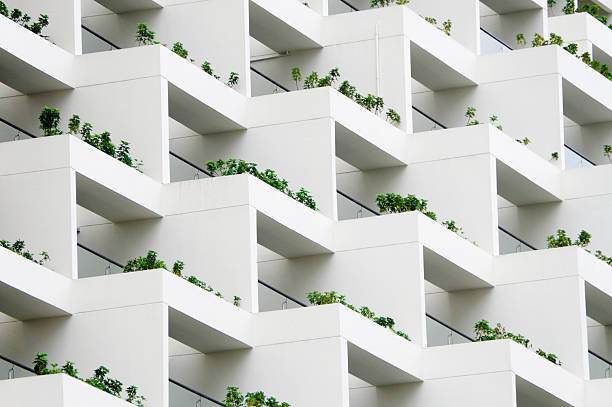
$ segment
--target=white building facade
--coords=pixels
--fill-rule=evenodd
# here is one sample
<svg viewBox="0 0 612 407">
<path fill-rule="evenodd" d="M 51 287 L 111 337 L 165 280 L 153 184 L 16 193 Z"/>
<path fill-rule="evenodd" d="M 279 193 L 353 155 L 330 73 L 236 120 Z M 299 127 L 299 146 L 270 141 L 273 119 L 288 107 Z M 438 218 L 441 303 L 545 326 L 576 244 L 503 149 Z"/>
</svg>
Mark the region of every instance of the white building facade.
<svg viewBox="0 0 612 407">
<path fill-rule="evenodd" d="M 243 393 L 260 391 L 294 407 L 610 406 L 612 392 L 612 106 L 612 0 L 408 0 L 281 0 L 2 0 L 0 14 L 0 241 L 0 367 L 0 406 L 95 407 L 142 405 L 149 407 L 260 407 L 250 395 L 244 403 L 225 400 L 230 386 Z M 113 382 L 85 380 L 101 365 L 123 384 L 113 395 Z M 43 371 L 33 362 L 38 352 L 59 366 Z M 258 165 L 235 171 L 230 158 Z M 497 332 L 475 330 L 483 319 Z M 128 386 L 136 386 L 144 401 L 129 395 Z M 152 250 L 165 265 L 145 258 Z M 386 207 L 383 194 L 397 194 Z M 319 302 L 308 293 L 328 293 Z"/>
</svg>

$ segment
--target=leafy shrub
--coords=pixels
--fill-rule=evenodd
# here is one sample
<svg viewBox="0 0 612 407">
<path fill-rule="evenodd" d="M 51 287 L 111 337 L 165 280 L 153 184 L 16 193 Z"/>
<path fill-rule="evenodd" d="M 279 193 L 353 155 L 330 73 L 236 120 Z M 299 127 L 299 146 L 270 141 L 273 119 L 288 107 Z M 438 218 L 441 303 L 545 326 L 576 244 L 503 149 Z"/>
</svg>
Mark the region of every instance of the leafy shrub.
<svg viewBox="0 0 612 407">
<path fill-rule="evenodd" d="M 384 102 L 383 98 L 370 94 L 364 96 L 358 93 L 355 86 L 351 85 L 348 80 L 344 80 L 337 89 L 338 91 L 369 111 L 378 114 L 382 112 L 384 108 Z M 303 89 L 308 89 L 324 87 L 331 87 L 340 80 L 339 68 L 336 67 L 331 70 L 328 75 L 320 78 L 318 73 L 314 71 L 304 79 Z M 295 67 L 291 69 L 291 78 L 296 84 L 296 88 L 299 89 L 299 85 L 302 80 L 302 74 L 299 67 Z M 401 122 L 401 116 L 394 110 L 389 108 L 386 113 L 386 117 L 391 123 L 398 124 Z"/>
<path fill-rule="evenodd" d="M 371 8 L 376 7 L 384 7 L 389 6 L 394 4 L 399 5 L 409 4 L 410 0 L 370 0 L 370 6 Z"/>
<path fill-rule="evenodd" d="M 532 346 L 530 340 L 519 334 L 514 334 L 510 332 L 507 332 L 506 328 L 499 323 L 493 328 L 490 327 L 488 321 L 484 320 L 480 320 L 474 324 L 474 331 L 476 335 L 476 341 L 487 341 L 505 339 L 510 339 L 519 344 L 531 350 Z M 548 354 L 541 349 L 539 347 L 536 353 L 557 365 L 562 365 L 555 354 Z"/>
<path fill-rule="evenodd" d="M 42 265 L 50 259 L 48 253 L 44 251 L 40 253 L 40 258 L 35 259 L 33 254 L 26 250 L 25 249 L 25 242 L 22 240 L 18 240 L 11 244 L 9 241 L 4 240 L 0 240 L 0 246 L 13 252 L 37 264 Z"/>
<path fill-rule="evenodd" d="M 258 164 L 248 163 L 243 160 L 233 159 L 229 159 L 226 161 L 220 159 L 216 161 L 210 161 L 205 164 L 211 176 L 224 176 L 242 174 L 250 174 L 261 180 L 276 189 L 287 195 L 291 198 L 314 210 L 318 210 L 315 201 L 309 191 L 301 188 L 297 193 L 288 188 L 288 181 L 279 177 L 273 170 L 267 169 L 264 171 L 260 171 L 256 168 Z"/>
<path fill-rule="evenodd" d="M 603 155 L 608 158 L 609 161 L 612 162 L 612 157 L 611 159 L 612 153 L 612 146 L 610 145 L 604 145 L 603 148 Z"/>
<path fill-rule="evenodd" d="M 558 160 L 559 158 L 559 154 L 558 152 L 555 152 L 551 153 L 551 159 L 554 160 Z"/>
<path fill-rule="evenodd" d="M 468 106 L 466 110 L 465 116 L 467 120 L 466 126 L 478 125 L 482 123 L 477 119 L 476 120 L 476 115 L 477 109 L 473 107 Z M 501 131 L 503 131 L 503 126 L 500 124 L 496 124 L 500 118 L 496 115 L 492 115 L 489 119 L 491 124 L 495 126 Z"/>
<path fill-rule="evenodd" d="M 586 248 L 590 244 L 591 234 L 590 234 L 584 230 L 582 230 L 576 240 L 572 241 L 570 237 L 567 234 L 565 230 L 559 229 L 556 236 L 552 235 L 547 237 L 547 247 L 550 248 L 566 247 L 571 246 L 577 246 L 581 247 L 590 253 L 592 252 Z M 612 257 L 608 257 L 600 250 L 595 250 L 594 256 L 599 259 L 612 266 Z"/>
<path fill-rule="evenodd" d="M 427 210 L 427 205 L 428 201 L 424 199 L 420 199 L 413 195 L 409 194 L 405 197 L 394 193 L 388 193 L 386 194 L 381 194 L 377 195 L 376 200 L 378 206 L 381 213 L 401 213 L 405 212 L 418 211 L 424 214 L 434 220 L 436 220 L 436 214 Z"/>
<path fill-rule="evenodd" d="M 0 15 L 4 16 L 8 18 L 37 35 L 41 36 L 43 38 L 47 39 L 48 37 L 42 34 L 43 29 L 49 25 L 49 19 L 48 15 L 44 14 L 40 14 L 37 21 L 30 24 L 31 18 L 27 13 L 23 13 L 21 10 L 16 8 L 12 10 L 10 10 L 3 1 L 0 1 Z"/>
<path fill-rule="evenodd" d="M 238 387 L 227 387 L 227 393 L 224 402 L 225 407 L 264 407 L 262 406 L 271 407 L 290 407 L 290 404 L 283 402 L 279 402 L 273 397 L 266 397 L 265 393 L 262 391 L 247 393 L 246 397 L 240 392 Z"/>
<path fill-rule="evenodd" d="M 82 127 L 80 117 L 75 114 L 68 120 L 68 134 L 76 135 L 80 133 L 82 141 L 105 153 L 123 163 L 139 171 L 142 165 L 141 161 L 131 157 L 130 152 L 130 143 L 122 140 L 120 146 L 116 147 L 112 142 L 110 132 L 105 132 L 98 134 L 92 134 L 93 128 L 90 123 L 84 123 Z M 49 136 L 58 135 L 63 133 L 59 128 L 61 118 L 59 110 L 45 106 L 39 116 L 40 128 L 43 132 L 42 136 Z"/>
<path fill-rule="evenodd" d="M 46 353 L 37 353 L 33 362 L 35 375 L 47 375 L 60 373 L 64 373 L 114 396 L 120 398 L 123 390 L 123 383 L 116 379 L 111 378 L 107 376 L 110 372 L 106 367 L 101 366 L 95 370 L 93 376 L 85 379 L 78 376 L 78 371 L 72 362 L 68 361 L 61 367 L 56 364 L 51 364 L 49 369 L 49 362 Z M 147 399 L 137 393 L 138 388 L 135 386 L 126 387 L 126 401 L 140 407 L 144 406 L 143 402 Z"/>
<path fill-rule="evenodd" d="M 137 25 L 136 41 L 140 46 L 144 45 L 161 44 L 157 41 L 155 41 L 155 32 L 148 29 L 147 25 L 144 22 Z M 189 52 L 183 45 L 181 42 L 175 42 L 172 47 L 172 51 L 179 56 L 192 62 L 196 62 L 194 59 L 188 58 Z M 226 85 L 232 88 L 236 86 L 239 82 L 239 74 L 235 72 L 230 72 Z M 220 76 L 214 74 L 214 71 L 209 61 L 204 61 L 201 66 L 202 70 L 212 76 L 216 79 L 220 79 Z"/>
<path fill-rule="evenodd" d="M 346 297 L 343 295 L 339 295 L 337 292 L 333 291 L 321 293 L 317 291 L 307 293 L 307 297 L 311 305 L 322 305 L 339 303 L 369 319 L 379 325 L 389 329 L 399 336 L 410 341 L 409 336 L 403 332 L 394 329 L 395 321 L 389 317 L 376 317 L 375 313 L 366 306 L 363 306 L 359 309 L 346 302 Z"/>
</svg>

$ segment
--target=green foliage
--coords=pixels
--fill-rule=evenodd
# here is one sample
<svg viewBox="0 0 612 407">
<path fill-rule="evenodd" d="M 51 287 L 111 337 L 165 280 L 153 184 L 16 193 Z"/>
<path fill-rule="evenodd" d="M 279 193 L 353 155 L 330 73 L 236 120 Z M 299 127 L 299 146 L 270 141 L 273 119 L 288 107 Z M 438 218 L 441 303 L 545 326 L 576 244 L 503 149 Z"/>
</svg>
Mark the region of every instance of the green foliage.
<svg viewBox="0 0 612 407">
<path fill-rule="evenodd" d="M 159 44 L 159 42 L 155 41 L 155 32 L 149 29 L 145 23 L 141 23 L 137 25 L 136 42 L 140 45 L 146 45 Z"/>
<path fill-rule="evenodd" d="M 376 7 L 384 7 L 389 6 L 394 4 L 399 5 L 409 4 L 409 0 L 370 0 L 370 6 L 371 8 Z"/>
<path fill-rule="evenodd" d="M 442 30 L 446 35 L 450 36 L 451 34 L 452 25 L 452 21 L 449 19 L 444 22 L 443 21 L 443 26 Z"/>
<path fill-rule="evenodd" d="M 189 52 L 184 48 L 182 43 L 180 42 L 175 42 L 173 45 L 172 50 L 174 53 L 187 60 Z"/>
<path fill-rule="evenodd" d="M 95 370 L 93 376 L 85 379 L 78 376 L 78 371 L 73 362 L 68 361 L 60 368 L 55 364 L 50 364 L 45 353 L 37 353 L 33 362 L 35 375 L 47 375 L 60 373 L 64 373 L 114 396 L 121 398 L 121 394 L 123 389 L 123 383 L 119 380 L 108 377 L 109 370 L 105 367 L 101 366 Z M 144 396 L 138 395 L 136 386 L 131 386 L 126 389 L 127 396 L 126 401 L 140 407 L 144 407 L 143 403 L 146 399 Z"/>
<path fill-rule="evenodd" d="M 306 294 L 311 305 L 324 305 L 337 303 L 343 305 L 369 319 L 381 326 L 388 329 L 405 339 L 410 340 L 410 338 L 404 332 L 395 330 L 395 322 L 393 318 L 380 316 L 381 317 L 376 317 L 375 313 L 368 308 L 370 307 L 364 306 L 358 308 L 346 302 L 346 297 L 334 291 L 332 291 L 321 293 L 317 291 L 314 291 Z"/>
<path fill-rule="evenodd" d="M 123 270 L 124 273 L 140 271 L 147 270 L 159 269 L 163 269 L 167 270 L 167 267 L 164 261 L 157 259 L 157 252 L 150 249 L 145 257 L 138 257 L 134 259 L 129 260 L 124 267 Z"/>
<path fill-rule="evenodd" d="M 260 171 L 256 168 L 258 164 L 248 163 L 243 160 L 233 159 L 229 159 L 226 161 L 220 159 L 216 161 L 209 161 L 206 165 L 207 169 L 212 176 L 223 176 L 243 174 L 248 174 L 252 175 L 306 206 L 314 210 L 318 210 L 315 201 L 310 192 L 301 187 L 297 193 L 289 189 L 287 180 L 279 178 L 275 171 L 268 169 Z"/>
<path fill-rule="evenodd" d="M 609 161 L 612 162 L 612 157 L 611 159 L 612 151 L 612 146 L 610 145 L 604 145 L 603 148 L 603 155 L 608 158 Z"/>
<path fill-rule="evenodd" d="M 571 238 L 567 234 L 565 230 L 559 229 L 556 236 L 555 235 L 551 235 L 547 237 L 547 248 L 554 248 L 572 246 L 579 246 L 585 249 L 590 243 L 591 235 L 584 230 L 582 230 L 576 240 L 572 242 Z"/>
<path fill-rule="evenodd" d="M 565 5 L 562 10 L 564 13 L 565 14 L 572 14 L 575 12 L 576 6 L 575 0 L 567 0 Z"/>
<path fill-rule="evenodd" d="M 290 407 L 289 403 L 283 402 L 279 403 L 277 399 L 273 397 L 267 397 L 263 391 L 252 392 L 246 394 L 246 397 L 240 392 L 238 387 L 227 387 L 227 391 L 224 403 L 225 407 Z"/>
<path fill-rule="evenodd" d="M 4 2 L 0 0 L 0 15 L 4 16 L 10 19 L 16 23 L 27 29 L 33 33 L 38 35 L 46 39 L 48 37 L 42 34 L 43 29 L 49 25 L 49 19 L 48 15 L 44 14 L 40 14 L 37 21 L 30 24 L 31 18 L 27 13 L 23 13 L 21 10 L 16 8 L 11 11 Z"/>
<path fill-rule="evenodd" d="M 338 91 L 369 111 L 378 114 L 382 112 L 384 108 L 384 102 L 383 98 L 370 94 L 364 96 L 358 93 L 356 87 L 350 84 L 349 80 L 344 80 L 337 89 Z M 323 87 L 330 87 L 340 80 L 340 76 L 339 68 L 335 67 L 324 77 L 319 77 L 318 72 L 313 72 L 304 79 L 304 89 L 309 89 Z M 401 116 L 394 110 L 389 108 L 386 113 L 386 117 L 391 123 L 398 124 L 401 122 Z M 301 71 L 299 67 L 293 67 L 291 73 L 292 80 L 296 82 L 296 88 L 299 89 L 299 84 L 302 79 Z"/>
<path fill-rule="evenodd" d="M 25 249 L 25 242 L 22 240 L 18 240 L 11 244 L 9 241 L 4 240 L 0 240 L 0 246 L 13 252 L 37 264 L 42 265 L 50 259 L 48 253 L 44 251 L 39 254 L 40 257 L 38 259 L 34 258 L 34 255 Z"/>
<path fill-rule="evenodd" d="M 40 126 L 39 127 L 42 131 L 42 137 L 48 136 L 59 135 L 63 132 L 59 129 L 60 119 L 60 110 L 56 109 L 45 106 L 42 111 L 39 117 Z"/>
<path fill-rule="evenodd" d="M 555 152 L 551 153 L 551 159 L 556 160 L 560 159 L 559 158 L 559 154 L 558 152 Z"/>
<path fill-rule="evenodd" d="M 493 328 L 490 327 L 488 321 L 483 319 L 475 323 L 474 327 L 474 331 L 476 335 L 476 341 L 487 341 L 505 339 L 509 339 L 531 350 L 532 346 L 530 340 L 519 334 L 514 334 L 508 331 L 499 323 Z M 554 354 L 548 354 L 541 349 L 537 349 L 536 353 L 548 360 L 557 365 L 561 365 L 561 363 Z"/>
<path fill-rule="evenodd" d="M 548 0 L 548 7 L 552 7 L 556 4 L 556 0 Z"/>
<path fill-rule="evenodd" d="M 522 139 L 516 139 L 514 140 L 521 144 L 526 145 L 527 145 L 531 142 L 529 138 L 525 137 L 525 138 L 521 140 Z"/>
<path fill-rule="evenodd" d="M 216 79 L 220 79 L 220 76 L 219 76 L 215 74 L 210 62 L 205 60 L 201 66 L 201 69 L 208 74 L 212 76 Z"/>
<path fill-rule="evenodd" d="M 427 206 L 428 201 L 424 199 L 420 199 L 413 195 L 409 194 L 405 197 L 394 193 L 389 193 L 385 194 L 378 194 L 376 198 L 376 202 L 381 213 L 401 213 L 405 212 L 418 211 L 424 214 L 434 220 L 436 220 L 436 215 L 432 212 L 428 211 Z"/>
<path fill-rule="evenodd" d="M 238 84 L 239 82 L 239 77 L 238 73 L 234 72 L 230 72 L 230 75 L 226 84 L 230 87 L 232 88 Z"/>
<path fill-rule="evenodd" d="M 477 109 L 473 107 L 468 106 L 464 115 L 467 119 L 466 126 L 478 125 L 482 123 L 477 119 L 476 120 L 476 115 Z M 495 126 L 501 131 L 503 131 L 503 126 L 496 123 L 499 121 L 499 117 L 496 115 L 492 115 L 489 119 L 491 124 Z"/>
</svg>

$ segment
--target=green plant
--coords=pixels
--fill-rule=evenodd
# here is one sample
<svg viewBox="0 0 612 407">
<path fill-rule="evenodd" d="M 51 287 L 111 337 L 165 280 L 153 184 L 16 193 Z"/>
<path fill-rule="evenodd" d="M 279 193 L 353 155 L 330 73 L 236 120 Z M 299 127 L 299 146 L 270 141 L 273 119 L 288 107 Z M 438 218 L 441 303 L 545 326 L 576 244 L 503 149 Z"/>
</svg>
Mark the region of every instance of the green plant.
<svg viewBox="0 0 612 407">
<path fill-rule="evenodd" d="M 388 193 L 386 194 L 377 194 L 376 201 L 381 213 L 399 213 L 417 211 L 422 213 L 434 220 L 436 220 L 436 216 L 434 212 L 428 211 L 427 206 L 428 200 L 420 199 L 413 195 L 409 194 L 405 197 L 394 193 Z"/>
<path fill-rule="evenodd" d="M 4 240 L 0 240 L 0 246 L 13 252 L 37 264 L 42 265 L 51 258 L 46 251 L 42 251 L 39 255 L 40 256 L 38 259 L 34 258 L 34 255 L 25 249 L 26 246 L 24 240 L 18 240 L 11 244 L 9 241 Z"/>
<path fill-rule="evenodd" d="M 42 137 L 48 136 L 59 135 L 63 132 L 59 129 L 60 119 L 60 110 L 56 109 L 45 106 L 39 116 L 40 128 L 43 132 Z"/>
<path fill-rule="evenodd" d="M 572 246 L 579 246 L 585 249 L 590 243 L 591 235 L 584 230 L 582 230 L 576 240 L 572 242 L 571 238 L 567 234 L 565 230 L 559 229 L 556 236 L 555 235 L 551 235 L 547 237 L 547 248 L 554 248 Z"/>
<path fill-rule="evenodd" d="M 288 181 L 278 177 L 274 170 L 268 169 L 263 171 L 259 171 L 256 164 L 247 162 L 243 160 L 233 159 L 229 159 L 226 161 L 220 159 L 216 161 L 210 161 L 206 163 L 207 169 L 212 176 L 223 176 L 243 174 L 245 173 L 252 175 L 306 206 L 314 210 L 318 210 L 315 201 L 310 192 L 301 187 L 297 193 L 288 188 Z"/>
<path fill-rule="evenodd" d="M 239 307 L 241 303 L 242 298 L 238 296 L 234 296 L 233 301 L 233 303 L 234 305 Z"/>
<path fill-rule="evenodd" d="M 185 59 L 188 59 L 188 57 L 189 51 L 184 48 L 182 43 L 180 42 L 175 42 L 172 47 L 172 51 L 179 56 Z M 193 59 L 189 59 L 192 63 L 193 62 L 195 61 Z"/>
<path fill-rule="evenodd" d="M 88 144 L 123 163 L 131 167 L 140 171 L 139 167 L 143 165 L 141 161 L 131 157 L 130 152 L 130 143 L 122 140 L 118 149 L 112 142 L 110 132 L 104 132 L 100 134 L 92 134 L 93 128 L 91 124 L 86 122 L 81 126 L 81 120 L 79 116 L 75 114 L 68 121 L 69 134 L 77 135 L 80 132 L 82 141 Z M 62 134 L 62 132 L 58 127 L 61 120 L 60 111 L 57 109 L 53 109 L 45 106 L 42 111 L 39 117 L 40 127 L 43 132 L 43 136 L 50 136 Z"/>
<path fill-rule="evenodd" d="M 42 34 L 43 29 L 49 25 L 49 19 L 48 15 L 44 14 L 40 14 L 37 21 L 30 24 L 31 18 L 27 13 L 23 13 L 21 10 L 16 8 L 12 10 L 9 9 L 4 2 L 0 1 L 0 15 L 4 16 L 10 19 L 14 22 L 18 24 L 27 29 L 33 33 L 38 35 L 46 39 L 48 37 Z"/>
<path fill-rule="evenodd" d="M 552 7 L 556 4 L 556 0 L 548 0 L 547 3 L 548 3 L 548 7 Z"/>
<path fill-rule="evenodd" d="M 603 155 L 608 158 L 609 161 L 612 162 L 612 157 L 611 159 L 612 151 L 612 146 L 610 145 L 604 145 L 603 148 Z"/>
<path fill-rule="evenodd" d="M 230 87 L 232 88 L 238 84 L 239 82 L 239 77 L 238 73 L 234 72 L 230 72 L 230 75 L 226 84 Z"/>
<path fill-rule="evenodd" d="M 299 90 L 299 84 L 302 80 L 302 76 L 301 71 L 299 67 L 293 67 L 291 71 L 291 76 L 292 80 L 296 83 L 296 89 Z"/>
<path fill-rule="evenodd" d="M 263 391 L 251 392 L 246 394 L 246 397 L 240 392 L 238 387 L 233 387 L 229 386 L 224 401 L 225 407 L 264 407 L 262 406 L 271 407 L 290 407 L 289 403 L 283 402 L 279 403 L 277 399 L 273 397 L 267 397 Z"/>
<path fill-rule="evenodd" d="M 90 385 L 114 396 L 120 398 L 123 390 L 123 383 L 119 380 L 108 377 L 109 369 L 103 366 L 98 367 L 94 372 L 93 376 L 84 379 L 78 376 L 78 371 L 73 362 L 68 361 L 60 368 L 55 364 L 50 364 L 45 353 L 37 353 L 33 362 L 35 375 L 47 375 L 60 373 L 64 373 L 76 379 L 84 382 Z M 126 401 L 140 407 L 144 407 L 143 403 L 146 399 L 144 396 L 138 395 L 136 386 L 131 386 L 126 389 L 127 396 Z"/>
<path fill-rule="evenodd" d="M 525 137 L 525 138 L 521 140 L 520 139 L 516 139 L 514 140 L 521 144 L 526 145 L 527 145 L 531 142 L 529 138 Z"/>
<path fill-rule="evenodd" d="M 468 106 L 464 115 L 467 119 L 466 126 L 470 126 L 477 125 L 481 124 L 477 118 L 476 120 L 476 115 L 477 109 L 473 107 Z M 492 115 L 489 119 L 491 124 L 495 126 L 501 131 L 503 131 L 503 126 L 500 124 L 495 124 L 499 121 L 499 117 L 496 115 Z"/>
<path fill-rule="evenodd" d="M 565 14 L 572 14 L 575 12 L 576 6 L 575 0 L 567 0 L 565 5 L 562 10 Z"/>
<path fill-rule="evenodd" d="M 337 303 L 343 305 L 352 310 L 371 320 L 377 324 L 390 330 L 405 339 L 410 340 L 410 338 L 404 332 L 395 330 L 395 322 L 393 318 L 387 317 L 376 317 L 375 313 L 368 308 L 370 307 L 364 306 L 358 308 L 346 302 L 346 297 L 337 293 L 338 292 L 333 291 L 321 293 L 317 291 L 314 291 L 306 294 L 311 305 L 324 305 Z"/>
<path fill-rule="evenodd" d="M 163 269 L 167 270 L 167 267 L 164 261 L 157 259 L 157 252 L 150 249 L 145 257 L 138 257 L 134 259 L 129 260 L 124 267 L 123 270 L 124 273 L 140 271 L 147 270 L 159 269 Z"/>
<path fill-rule="evenodd" d="M 490 327 L 488 321 L 483 319 L 475 323 L 474 327 L 474 331 L 476 335 L 476 341 L 487 341 L 505 339 L 509 339 L 531 350 L 532 346 L 530 340 L 519 334 L 514 334 L 508 331 L 499 323 L 493 328 Z M 557 365 L 561 365 L 561 363 L 554 354 L 548 354 L 539 348 L 536 353 L 548 360 Z"/>
<path fill-rule="evenodd" d="M 401 122 L 401 118 L 399 114 L 394 110 L 390 108 L 389 108 L 386 113 L 386 116 L 389 121 L 393 123 L 398 124 Z"/>
<path fill-rule="evenodd" d="M 145 23 L 141 23 L 137 25 L 136 42 L 140 45 L 146 45 L 159 44 L 159 42 L 155 41 L 155 32 L 149 29 Z"/>
<path fill-rule="evenodd" d="M 443 23 L 443 27 L 442 31 L 447 35 L 450 36 L 451 34 L 452 25 L 452 21 L 449 19 L 444 22 Z"/>
<path fill-rule="evenodd" d="M 551 153 L 551 159 L 556 160 L 560 159 L 559 158 L 559 154 L 558 152 L 555 152 Z"/>
<path fill-rule="evenodd" d="M 205 60 L 201 66 L 201 69 L 208 74 L 212 76 L 216 79 L 220 79 L 220 76 L 219 76 L 215 74 L 210 62 Z"/>
<path fill-rule="evenodd" d="M 385 7 L 393 4 L 400 5 L 408 4 L 410 0 L 370 0 L 370 6 L 371 8 L 376 7 Z"/>
</svg>

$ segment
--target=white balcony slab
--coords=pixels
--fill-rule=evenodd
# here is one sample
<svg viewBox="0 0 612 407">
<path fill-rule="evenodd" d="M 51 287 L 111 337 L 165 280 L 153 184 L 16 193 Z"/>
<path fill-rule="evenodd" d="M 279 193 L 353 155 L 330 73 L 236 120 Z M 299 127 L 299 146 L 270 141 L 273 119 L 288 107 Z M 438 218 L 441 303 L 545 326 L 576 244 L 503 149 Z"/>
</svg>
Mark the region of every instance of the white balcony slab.
<svg viewBox="0 0 612 407">
<path fill-rule="evenodd" d="M 333 336 L 340 336 L 348 341 L 349 373 L 376 385 L 385 385 L 421 381 L 421 348 L 407 340 L 400 337 L 340 304 L 328 305 L 253 314 L 254 342 L 257 346 L 264 346 L 268 344 L 317 339 Z M 281 331 L 273 329 L 278 326 L 292 327 Z"/>
<path fill-rule="evenodd" d="M 426 280 L 448 291 L 460 290 L 474 288 L 492 287 L 492 276 L 490 268 L 492 260 L 491 256 L 483 250 L 420 213 L 415 212 L 397 214 L 343 221 L 336 224 L 336 250 L 351 250 L 359 248 L 375 247 L 405 243 L 418 243 L 423 246 L 424 266 Z"/>
<path fill-rule="evenodd" d="M 482 0 L 481 2 L 493 10 L 500 14 L 504 14 L 523 11 L 527 10 L 540 9 L 546 9 L 547 5 L 546 0 Z"/>
<path fill-rule="evenodd" d="M 249 0 L 249 27 L 251 36 L 275 51 L 280 52 L 294 50 L 318 48 L 322 47 L 321 34 L 322 16 L 300 2 L 289 2 L 282 0 Z"/>
<path fill-rule="evenodd" d="M 4 17 L 0 19 L 0 80 L 7 86 L 26 94 L 74 88 L 73 67 L 74 56 L 66 51 Z"/>
<path fill-rule="evenodd" d="M 165 2 L 161 0 L 95 0 L 96 2 L 105 7 L 118 14 L 123 13 L 130 12 L 153 9 L 162 8 Z"/>
<path fill-rule="evenodd" d="M 63 407 L 85 405 L 92 407 L 128 407 L 132 405 L 124 400 L 109 394 L 77 379 L 71 377 L 65 374 L 50 375 L 19 378 L 8 380 L 0 380 L 0 404 L 4 406 L 35 407 L 41 406 L 50 407 Z"/>
<path fill-rule="evenodd" d="M 3 144 L 0 150 L 0 175 L 4 175 L 51 170 L 59 168 L 72 168 L 76 174 L 77 203 L 82 206 L 112 221 L 120 221 L 160 217 L 160 195 L 161 185 L 147 176 L 109 156 L 71 135 L 50 136 Z"/>
<path fill-rule="evenodd" d="M 58 273 L 54 272 L 4 248 L 0 248 L 0 312 L 4 313 L 19 320 L 26 320 L 62 316 L 67 316 L 71 314 L 70 308 L 69 295 L 71 287 L 71 280 Z"/>
</svg>

